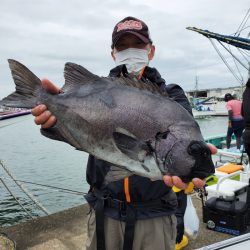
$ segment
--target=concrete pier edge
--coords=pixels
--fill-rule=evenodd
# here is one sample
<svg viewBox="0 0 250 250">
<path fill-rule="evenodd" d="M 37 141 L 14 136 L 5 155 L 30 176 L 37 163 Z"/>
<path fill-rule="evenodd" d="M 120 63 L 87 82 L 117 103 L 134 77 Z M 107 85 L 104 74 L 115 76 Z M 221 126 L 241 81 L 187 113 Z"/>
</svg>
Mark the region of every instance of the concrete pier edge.
<svg viewBox="0 0 250 250">
<path fill-rule="evenodd" d="M 72 250 L 85 249 L 85 244 L 87 237 L 87 214 L 89 210 L 88 203 L 77 207 L 72 208 L 47 216 L 39 218 L 16 225 L 10 227 L 0 228 L 0 232 L 6 233 L 10 238 L 16 241 L 16 250 L 65 250 L 67 249 Z M 201 200 L 194 195 L 192 199 L 198 215 L 200 219 L 200 226 L 199 233 L 196 239 L 189 238 L 189 244 L 184 250 L 192 250 L 224 240 L 234 237 L 234 236 L 227 234 L 212 231 L 207 229 L 205 224 L 202 221 L 202 209 Z"/>
</svg>

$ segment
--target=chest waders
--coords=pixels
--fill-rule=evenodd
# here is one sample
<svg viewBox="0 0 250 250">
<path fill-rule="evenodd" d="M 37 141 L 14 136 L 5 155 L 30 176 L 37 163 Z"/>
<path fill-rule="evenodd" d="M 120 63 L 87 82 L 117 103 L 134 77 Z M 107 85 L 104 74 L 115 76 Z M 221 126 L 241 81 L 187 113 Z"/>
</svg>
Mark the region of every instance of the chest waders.
<svg viewBox="0 0 250 250">
<path fill-rule="evenodd" d="M 145 202 L 132 202 L 128 203 L 127 201 L 123 201 L 111 198 L 110 196 L 104 196 L 101 191 L 94 188 L 94 193 L 97 198 L 96 207 L 95 205 L 96 226 L 97 250 L 106 250 L 105 245 L 104 222 L 104 208 L 113 208 L 119 210 L 121 219 L 123 221 L 125 221 L 125 228 L 124 241 L 123 250 L 132 250 L 133 246 L 133 242 L 134 236 L 135 225 L 137 218 L 136 213 L 138 209 L 153 208 L 165 208 L 170 206 L 161 199 L 158 199 Z"/>
</svg>

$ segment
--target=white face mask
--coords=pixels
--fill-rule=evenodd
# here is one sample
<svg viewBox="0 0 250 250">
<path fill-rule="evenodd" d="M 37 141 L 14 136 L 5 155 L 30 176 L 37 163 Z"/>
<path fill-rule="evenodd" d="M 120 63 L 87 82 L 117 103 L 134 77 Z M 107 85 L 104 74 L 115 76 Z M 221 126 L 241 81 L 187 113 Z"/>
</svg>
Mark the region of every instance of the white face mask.
<svg viewBox="0 0 250 250">
<path fill-rule="evenodd" d="M 118 52 L 114 54 L 115 58 L 115 62 L 117 66 L 125 64 L 128 71 L 128 73 L 137 73 L 141 71 L 142 69 L 143 68 L 149 64 L 149 60 L 148 56 L 150 52 L 150 51 L 143 49 L 132 48 L 128 48 L 128 49 Z"/>
</svg>

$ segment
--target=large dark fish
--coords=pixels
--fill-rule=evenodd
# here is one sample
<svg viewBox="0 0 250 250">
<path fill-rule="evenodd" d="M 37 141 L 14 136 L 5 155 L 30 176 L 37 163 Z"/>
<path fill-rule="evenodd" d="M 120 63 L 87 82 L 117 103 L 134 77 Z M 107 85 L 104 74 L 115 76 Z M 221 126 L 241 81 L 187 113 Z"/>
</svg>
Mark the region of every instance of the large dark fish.
<svg viewBox="0 0 250 250">
<path fill-rule="evenodd" d="M 214 167 L 211 157 L 211 152 L 205 143 L 198 125 L 194 119 L 183 107 L 173 100 L 165 96 L 166 94 L 156 86 L 126 78 L 102 78 L 91 73 L 81 66 L 71 63 L 66 63 L 64 72 L 65 78 L 65 83 L 60 94 L 54 95 L 47 93 L 42 87 L 40 79 L 23 65 L 15 60 L 8 60 L 11 71 L 16 87 L 16 91 L 0 101 L 0 105 L 24 108 L 31 108 L 43 102 L 58 119 L 55 127 L 45 130 L 41 130 L 43 135 L 53 139 L 66 142 L 79 150 L 84 151 L 117 167 L 112 167 L 113 176 L 119 178 L 129 175 L 135 174 L 155 180 L 162 179 L 162 175 L 177 175 L 188 181 L 194 177 L 204 178 L 214 173 Z"/>
</svg>

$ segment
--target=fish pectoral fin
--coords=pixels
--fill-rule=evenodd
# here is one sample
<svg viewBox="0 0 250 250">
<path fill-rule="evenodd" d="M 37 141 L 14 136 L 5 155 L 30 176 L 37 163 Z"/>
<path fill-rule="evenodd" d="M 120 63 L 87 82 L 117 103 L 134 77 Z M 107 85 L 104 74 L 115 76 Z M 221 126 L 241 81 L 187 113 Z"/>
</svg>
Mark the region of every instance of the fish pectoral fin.
<svg viewBox="0 0 250 250">
<path fill-rule="evenodd" d="M 119 133 L 124 134 L 135 139 L 136 139 L 136 136 L 131 133 L 127 130 L 121 127 L 118 127 L 114 130 Z"/>
<path fill-rule="evenodd" d="M 68 91 L 76 86 L 82 85 L 98 79 L 100 79 L 100 77 L 90 72 L 86 69 L 80 65 L 73 63 L 69 62 L 65 64 L 64 73 L 65 80 L 65 84 L 62 88 L 63 93 Z"/>
<path fill-rule="evenodd" d="M 123 179 L 126 177 L 133 175 L 134 174 L 130 171 L 126 169 L 119 167 L 111 165 L 110 169 L 106 175 L 104 180 L 106 184 Z"/>
<path fill-rule="evenodd" d="M 150 151 L 151 153 L 151 149 L 147 143 L 143 141 L 139 140 L 135 137 L 133 137 L 130 135 L 119 132 L 114 132 L 113 135 L 114 140 L 115 144 L 119 150 L 130 158 L 139 161 L 143 161 L 146 156 L 147 156 Z"/>
</svg>

